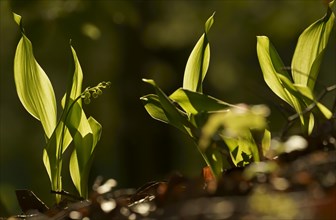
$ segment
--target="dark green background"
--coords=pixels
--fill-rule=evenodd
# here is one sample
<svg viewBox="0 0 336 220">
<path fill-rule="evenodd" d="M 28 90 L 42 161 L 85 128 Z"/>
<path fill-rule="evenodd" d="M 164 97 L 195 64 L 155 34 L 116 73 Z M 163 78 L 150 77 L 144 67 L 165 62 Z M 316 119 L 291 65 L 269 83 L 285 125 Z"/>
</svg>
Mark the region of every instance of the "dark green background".
<svg viewBox="0 0 336 220">
<path fill-rule="evenodd" d="M 138 97 L 154 92 L 152 88 L 140 80 L 144 78 L 153 78 L 168 95 L 182 85 L 185 64 L 193 47 L 203 31 L 205 21 L 216 10 L 215 22 L 210 32 L 211 58 L 209 70 L 204 85 L 204 92 L 228 102 L 254 104 L 264 103 L 270 106 L 272 113 L 270 120 L 271 129 L 276 135 L 284 124 L 284 119 L 279 112 L 278 106 L 283 103 L 274 96 L 263 81 L 256 54 L 256 35 L 267 35 L 277 49 L 285 64 L 289 66 L 299 34 L 310 24 L 324 15 L 325 7 L 322 0 L 305 0 L 271 1 L 267 0 L 237 1 L 214 0 L 206 1 L 89 1 L 74 0 L 62 1 L 18 1 L 0 0 L 1 103 L 1 140 L 0 216 L 20 213 L 13 190 L 24 188 L 31 189 L 48 204 L 52 204 L 49 180 L 42 162 L 42 149 L 44 145 L 43 131 L 40 123 L 28 114 L 22 106 L 16 94 L 13 76 L 13 62 L 16 46 L 20 38 L 19 28 L 12 19 L 12 11 L 22 16 L 26 34 L 32 42 L 36 59 L 45 71 L 53 84 L 59 108 L 60 100 L 66 89 L 68 68 L 70 56 L 69 38 L 76 50 L 84 73 L 84 87 L 95 85 L 101 81 L 111 81 L 112 85 L 101 97 L 85 107 L 86 113 L 97 119 L 103 125 L 103 131 L 92 169 L 90 183 L 100 174 L 105 178 L 115 178 L 118 182 L 118 187 L 138 187 L 149 181 L 164 179 L 172 172 L 177 170 L 189 177 L 198 176 L 204 164 L 196 149 L 188 138 L 175 129 L 150 118 Z M 334 30 L 322 67 L 322 72 L 316 89 L 321 90 L 324 85 L 335 84 L 335 32 Z M 66 168 L 65 164 L 64 189 L 74 192 Z M 335 93 L 326 98 L 324 102 L 330 107 Z M 91 30 L 97 31 L 90 35 Z"/>
</svg>

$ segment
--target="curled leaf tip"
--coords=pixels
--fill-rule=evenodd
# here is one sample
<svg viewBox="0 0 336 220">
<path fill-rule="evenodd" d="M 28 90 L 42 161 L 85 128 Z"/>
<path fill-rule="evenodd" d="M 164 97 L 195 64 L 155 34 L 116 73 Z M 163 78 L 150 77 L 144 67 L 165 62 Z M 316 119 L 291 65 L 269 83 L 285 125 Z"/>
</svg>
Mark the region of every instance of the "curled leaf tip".
<svg viewBox="0 0 336 220">
<path fill-rule="evenodd" d="M 155 86 L 155 84 L 154 80 L 150 79 L 142 79 L 143 81 L 152 85 Z"/>
<path fill-rule="evenodd" d="M 13 16 L 15 21 L 19 26 L 21 22 L 21 16 L 13 12 Z"/>
<path fill-rule="evenodd" d="M 24 29 L 22 25 L 22 17 L 19 15 L 13 12 L 13 16 L 14 20 L 20 28 L 22 34 L 24 34 Z"/>
<path fill-rule="evenodd" d="M 211 27 L 214 22 L 214 19 L 215 11 L 209 18 L 206 22 L 205 25 L 205 33 L 207 34 L 209 31 Z"/>
</svg>

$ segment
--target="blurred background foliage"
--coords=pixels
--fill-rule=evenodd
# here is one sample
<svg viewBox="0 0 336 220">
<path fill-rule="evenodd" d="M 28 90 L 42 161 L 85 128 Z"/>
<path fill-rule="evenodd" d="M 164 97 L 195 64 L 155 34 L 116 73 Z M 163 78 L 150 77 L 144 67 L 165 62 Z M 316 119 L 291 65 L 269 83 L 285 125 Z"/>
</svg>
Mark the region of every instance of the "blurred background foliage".
<svg viewBox="0 0 336 220">
<path fill-rule="evenodd" d="M 42 150 L 44 143 L 43 131 L 40 123 L 29 115 L 22 106 L 16 94 L 13 76 L 13 62 L 16 46 L 20 37 L 20 32 L 12 17 L 12 11 L 21 15 L 27 35 L 32 42 L 36 59 L 45 71 L 53 84 L 60 109 L 60 100 L 66 89 L 70 56 L 69 39 L 77 52 L 84 74 L 84 87 L 96 85 L 99 81 L 112 81 L 112 87 L 105 91 L 103 96 L 84 107 L 87 113 L 97 119 L 103 126 L 103 131 L 91 172 L 90 185 L 98 175 L 117 180 L 119 188 L 138 187 L 149 181 L 165 179 L 172 171 L 179 171 L 189 177 L 199 176 L 204 163 L 190 140 L 176 129 L 151 119 L 143 107 L 139 97 L 153 92 L 152 88 L 141 81 L 142 78 L 153 78 L 168 95 L 182 85 L 184 69 L 188 57 L 193 47 L 203 31 L 205 21 L 216 10 L 215 22 L 210 32 L 211 58 L 209 71 L 204 84 L 204 92 L 227 102 L 253 104 L 264 103 L 270 106 L 272 111 L 270 128 L 277 135 L 285 122 L 280 109 L 288 108 L 279 99 L 274 96 L 263 81 L 256 54 L 256 35 L 267 35 L 276 47 L 285 64 L 289 66 L 299 34 L 313 22 L 325 14 L 325 0 L 288 0 L 284 1 L 252 0 L 227 1 L 223 0 L 191 1 L 175 0 L 171 1 L 109 0 L 90 1 L 78 0 L 46 1 L 0 0 L 1 82 L 1 145 L 0 216 L 20 213 L 13 190 L 24 188 L 30 189 L 51 206 L 50 185 L 42 161 Z M 335 32 L 334 30 L 322 67 L 322 71 L 317 89 L 321 91 L 325 85 L 336 84 L 335 50 Z M 67 170 L 64 174 L 64 189 L 74 193 Z M 324 100 L 327 106 L 331 106 L 335 92 Z"/>
</svg>

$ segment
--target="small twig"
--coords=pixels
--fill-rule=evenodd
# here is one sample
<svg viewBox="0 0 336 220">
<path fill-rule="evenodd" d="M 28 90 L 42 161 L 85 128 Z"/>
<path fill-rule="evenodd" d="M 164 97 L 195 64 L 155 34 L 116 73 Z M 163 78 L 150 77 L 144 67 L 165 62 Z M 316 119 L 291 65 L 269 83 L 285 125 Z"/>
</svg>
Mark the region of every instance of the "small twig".
<svg viewBox="0 0 336 220">
<path fill-rule="evenodd" d="M 324 89 L 320 94 L 317 99 L 313 100 L 313 103 L 312 103 L 305 108 L 302 112 L 292 115 L 287 118 L 287 122 L 281 133 L 282 138 L 285 134 L 286 134 L 289 129 L 290 128 L 294 125 L 294 121 L 300 117 L 300 115 L 304 115 L 312 111 L 317 105 L 325 96 L 328 93 L 334 90 L 336 90 L 336 84 L 328 87 L 319 82 L 314 78 L 298 70 L 294 70 L 296 72 L 305 76 L 309 79 L 314 80 L 316 84 L 319 84 L 323 86 L 325 88 Z M 336 114 L 336 97 L 332 108 L 332 113 L 335 118 Z M 293 68 L 286 66 L 288 67 L 284 66 L 286 67 L 282 67 L 281 70 L 286 70 L 293 71 L 293 69 Z"/>
<path fill-rule="evenodd" d="M 50 190 L 52 191 L 50 192 L 55 194 L 64 196 L 69 197 L 73 199 L 81 201 L 85 199 L 84 198 L 80 196 L 78 196 L 71 194 L 68 192 L 64 190 L 57 191 L 53 190 Z"/>
<path fill-rule="evenodd" d="M 324 90 L 319 96 L 316 100 L 313 100 L 314 102 L 307 106 L 301 113 L 297 113 L 289 117 L 288 118 L 289 121 L 292 121 L 296 119 L 301 115 L 302 115 L 306 114 L 310 112 L 316 107 L 320 100 L 322 100 L 327 93 L 332 91 L 336 89 L 336 85 L 332 85 L 324 89 Z M 334 106 L 336 105 L 334 102 Z"/>
</svg>

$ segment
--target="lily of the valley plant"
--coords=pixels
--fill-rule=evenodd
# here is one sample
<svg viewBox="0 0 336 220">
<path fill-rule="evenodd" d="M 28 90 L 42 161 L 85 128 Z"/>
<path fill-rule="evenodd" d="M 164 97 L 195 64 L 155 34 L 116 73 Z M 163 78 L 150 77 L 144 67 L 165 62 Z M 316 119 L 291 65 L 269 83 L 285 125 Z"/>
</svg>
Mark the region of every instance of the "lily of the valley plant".
<svg viewBox="0 0 336 220">
<path fill-rule="evenodd" d="M 62 191 L 62 176 L 61 172 L 63 163 L 63 155 L 72 141 L 74 148 L 71 155 L 69 167 L 72 180 L 81 197 L 87 198 L 88 192 L 88 177 L 96 146 L 101 136 L 102 126 L 92 117 L 88 118 L 82 108 L 82 98 L 85 102 L 89 102 L 91 96 L 96 97 L 102 93 L 102 89 L 106 88 L 111 84 L 108 82 L 103 82 L 94 87 L 82 90 L 83 73 L 74 48 L 70 45 L 73 61 L 70 80 L 66 93 L 61 102 L 62 109 L 60 117 L 57 117 L 56 99 L 52 85 L 47 75 L 35 59 L 33 53 L 32 44 L 25 34 L 22 23 L 21 16 L 14 14 L 14 19 L 20 27 L 22 36 L 17 46 L 14 61 L 14 75 L 17 93 L 20 100 L 25 109 L 34 117 L 41 122 L 44 132 L 46 143 L 43 149 L 43 161 L 51 183 L 51 189 L 55 191 Z M 56 195 L 57 202 L 60 202 L 60 196 Z"/>
<path fill-rule="evenodd" d="M 145 108 L 152 118 L 174 126 L 186 134 L 193 140 L 205 162 L 210 168 L 214 176 L 220 176 L 226 169 L 236 166 L 244 166 L 252 162 L 257 162 L 264 159 L 266 154 L 270 147 L 271 139 L 271 134 L 267 127 L 266 117 L 269 113 L 269 109 L 263 105 L 250 106 L 244 105 L 233 105 L 210 96 L 203 93 L 202 84 L 208 69 L 210 58 L 210 45 L 208 39 L 208 33 L 214 21 L 214 14 L 205 22 L 205 31 L 196 44 L 190 55 L 185 68 L 183 82 L 183 87 L 178 89 L 169 96 L 164 93 L 152 79 L 144 79 L 144 81 L 152 85 L 155 90 L 155 94 L 151 94 L 141 97 Z M 257 53 L 265 81 L 272 91 L 294 108 L 300 121 L 304 132 L 310 134 L 314 127 L 315 118 L 328 119 L 332 117 L 331 111 L 316 99 L 313 90 L 318 75 L 321 62 L 335 19 L 335 5 L 333 0 L 329 5 L 326 15 L 306 29 L 299 38 L 293 58 L 291 68 L 293 81 L 287 72 L 284 64 L 266 36 L 257 36 Z"/>
<path fill-rule="evenodd" d="M 280 57 L 274 47 L 266 36 L 257 36 L 257 52 L 259 61 L 265 81 L 275 94 L 290 105 L 296 111 L 297 115 L 300 119 L 302 130 L 308 134 L 312 133 L 315 122 L 315 118 L 321 116 L 327 119 L 332 118 L 332 112 L 325 106 L 317 100 L 314 94 L 314 89 L 322 60 L 335 20 L 335 5 L 333 0 L 329 5 L 326 15 L 308 27 L 300 36 L 298 40 L 292 60 L 291 67 L 291 75 L 287 71 Z M 314 111 L 305 111 L 307 108 Z M 318 106 L 314 109 L 310 106 Z"/>
<path fill-rule="evenodd" d="M 144 79 L 144 81 L 150 84 L 154 87 L 156 94 L 151 94 L 141 97 L 145 107 L 149 114 L 155 119 L 172 125 L 188 135 L 194 142 L 207 165 L 215 176 L 219 176 L 224 170 L 234 166 L 238 166 L 243 165 L 251 160 L 258 161 L 260 160 L 259 148 L 249 128 L 259 130 L 262 132 L 261 140 L 264 139 L 263 143 L 270 143 L 266 139 L 270 138 L 269 132 L 265 130 L 266 126 L 266 122 L 265 118 L 268 114 L 268 110 L 266 106 L 256 106 L 252 107 L 237 105 L 233 105 L 210 96 L 203 93 L 202 85 L 208 69 L 210 58 L 210 45 L 208 39 L 208 34 L 211 27 L 214 22 L 214 14 L 205 22 L 205 31 L 196 44 L 190 55 L 185 68 L 183 83 L 183 87 L 178 89 L 168 97 L 156 84 L 154 80 Z M 226 145 L 225 147 L 220 146 L 212 139 L 217 138 L 225 141 Z M 222 127 L 226 132 L 220 133 L 216 132 Z"/>
</svg>

